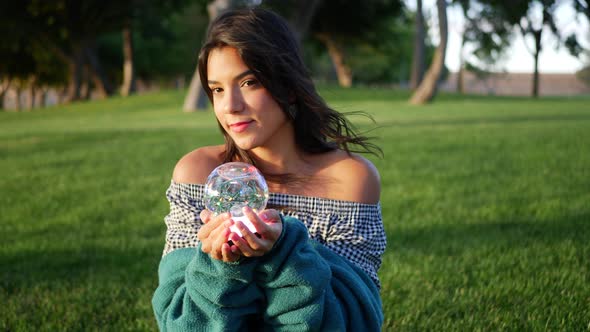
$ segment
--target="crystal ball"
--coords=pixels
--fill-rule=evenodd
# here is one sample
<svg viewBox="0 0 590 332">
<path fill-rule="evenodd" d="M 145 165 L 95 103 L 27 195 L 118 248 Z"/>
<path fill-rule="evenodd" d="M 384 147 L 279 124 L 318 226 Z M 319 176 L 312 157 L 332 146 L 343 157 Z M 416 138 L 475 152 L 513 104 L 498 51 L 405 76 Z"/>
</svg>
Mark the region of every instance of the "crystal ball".
<svg viewBox="0 0 590 332">
<path fill-rule="evenodd" d="M 242 221 L 253 233 L 257 232 L 255 228 L 248 219 L 242 214 L 242 208 L 248 206 L 256 211 L 262 211 L 266 206 L 269 195 L 267 183 L 259 170 L 252 165 L 241 162 L 229 162 L 221 165 L 214 169 L 208 177 L 205 187 L 204 198 L 204 205 L 208 209 L 216 214 L 227 212 L 231 213 L 232 219 Z M 243 235 L 232 225 L 231 230 L 241 236 Z"/>
</svg>

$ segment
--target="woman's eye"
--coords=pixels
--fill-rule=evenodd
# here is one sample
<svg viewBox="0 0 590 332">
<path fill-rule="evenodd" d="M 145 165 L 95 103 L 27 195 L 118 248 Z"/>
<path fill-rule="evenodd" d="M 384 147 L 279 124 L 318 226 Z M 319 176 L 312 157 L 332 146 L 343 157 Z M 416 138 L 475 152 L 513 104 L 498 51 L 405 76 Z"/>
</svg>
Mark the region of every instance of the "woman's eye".
<svg viewBox="0 0 590 332">
<path fill-rule="evenodd" d="M 217 94 L 215 93 L 219 93 L 223 91 L 223 89 L 219 88 L 211 88 L 212 93 Z"/>
<path fill-rule="evenodd" d="M 242 86 L 251 86 L 256 84 L 257 82 L 255 80 L 249 79 L 251 80 L 247 80 L 242 83 Z"/>
</svg>

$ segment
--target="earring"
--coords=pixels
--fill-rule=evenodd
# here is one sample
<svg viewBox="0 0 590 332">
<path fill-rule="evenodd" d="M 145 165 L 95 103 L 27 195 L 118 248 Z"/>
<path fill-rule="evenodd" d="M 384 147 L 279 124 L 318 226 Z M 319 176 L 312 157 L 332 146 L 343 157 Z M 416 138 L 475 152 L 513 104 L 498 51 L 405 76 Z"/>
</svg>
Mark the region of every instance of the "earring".
<svg viewBox="0 0 590 332">
<path fill-rule="evenodd" d="M 297 114 L 297 105 L 295 104 L 290 104 L 288 107 L 287 111 L 290 117 L 294 120 L 296 118 Z"/>
</svg>

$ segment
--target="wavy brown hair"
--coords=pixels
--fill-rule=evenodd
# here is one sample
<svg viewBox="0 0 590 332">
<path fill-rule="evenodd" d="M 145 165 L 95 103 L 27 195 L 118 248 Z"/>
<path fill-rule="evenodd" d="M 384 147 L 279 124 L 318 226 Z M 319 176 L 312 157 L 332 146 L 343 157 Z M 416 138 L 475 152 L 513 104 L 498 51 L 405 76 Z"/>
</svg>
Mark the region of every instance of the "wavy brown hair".
<svg viewBox="0 0 590 332">
<path fill-rule="evenodd" d="M 227 46 L 236 48 L 242 60 L 260 82 L 269 92 L 294 125 L 296 145 L 305 152 L 313 154 L 331 151 L 339 148 L 348 152 L 368 152 L 378 155 L 383 153 L 380 148 L 369 142 L 369 138 L 358 134 L 345 116 L 329 107 L 319 95 L 303 61 L 297 39 L 285 20 L 274 12 L 260 8 L 247 8 L 226 12 L 215 19 L 209 27 L 205 41 L 200 51 L 198 62 L 198 68 L 202 84 L 211 102 L 213 103 L 212 92 L 208 87 L 207 64 L 210 52 L 214 49 Z M 225 141 L 224 162 L 235 161 L 242 161 L 255 164 L 248 152 L 237 147 L 229 135 L 220 125 Z M 296 109 L 296 113 L 289 112 L 290 107 Z"/>
</svg>

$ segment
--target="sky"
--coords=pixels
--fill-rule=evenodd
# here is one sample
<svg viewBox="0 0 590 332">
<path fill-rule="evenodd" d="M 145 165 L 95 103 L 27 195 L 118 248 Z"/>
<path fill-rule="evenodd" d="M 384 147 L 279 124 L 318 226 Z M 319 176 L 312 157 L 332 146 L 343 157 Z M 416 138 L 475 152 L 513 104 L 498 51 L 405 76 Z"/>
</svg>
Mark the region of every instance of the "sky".
<svg viewBox="0 0 590 332">
<path fill-rule="evenodd" d="M 539 64 L 539 72 L 544 73 L 574 73 L 583 67 L 583 61 L 572 56 L 564 46 L 557 48 L 557 39 L 550 35 L 550 31 L 544 30 L 542 42 L 543 49 L 540 55 Z M 505 70 L 509 72 L 533 72 L 534 64 L 534 58 L 528 50 L 519 31 L 514 36 L 510 47 L 497 70 Z M 449 26 L 449 37 L 445 63 L 451 72 L 457 72 L 459 65 L 460 35 L 463 25 L 463 16 L 458 6 L 448 6 L 447 18 Z M 556 24 L 562 36 L 568 36 L 571 32 L 576 32 L 579 40 L 584 39 L 580 42 L 585 42 L 585 46 L 589 46 L 590 34 L 590 26 L 586 20 L 577 20 L 573 9 L 568 2 L 558 8 L 556 14 Z M 430 24 L 431 28 L 430 35 L 434 42 L 438 43 L 438 23 L 435 0 L 423 0 L 423 8 L 426 17 L 430 17 Z M 409 9 L 416 10 L 415 0 L 405 0 Z M 528 45 L 532 45 L 532 40 L 527 40 Z"/>
</svg>

